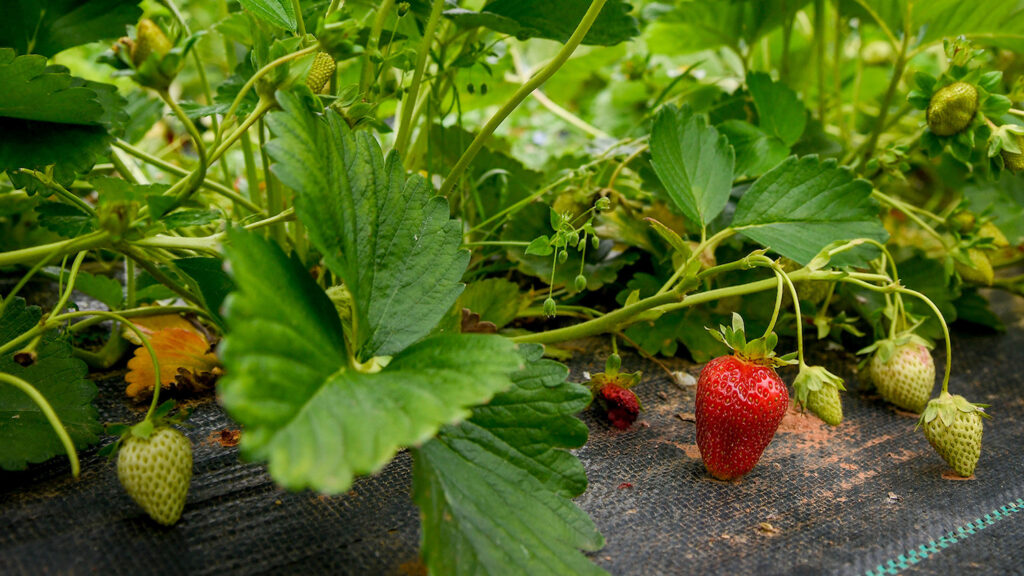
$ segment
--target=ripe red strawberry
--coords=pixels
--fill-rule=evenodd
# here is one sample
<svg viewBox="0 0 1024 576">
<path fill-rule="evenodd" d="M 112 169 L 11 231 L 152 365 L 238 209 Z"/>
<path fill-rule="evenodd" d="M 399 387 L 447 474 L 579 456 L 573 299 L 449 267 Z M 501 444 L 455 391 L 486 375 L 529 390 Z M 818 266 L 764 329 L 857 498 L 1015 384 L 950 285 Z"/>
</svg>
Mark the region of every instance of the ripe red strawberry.
<svg viewBox="0 0 1024 576">
<path fill-rule="evenodd" d="M 929 442 L 942 458 L 962 477 L 972 476 L 980 456 L 983 429 L 982 418 L 987 416 L 982 409 L 988 405 L 970 403 L 962 396 L 943 392 L 938 398 L 929 402 L 919 422 Z"/>
<path fill-rule="evenodd" d="M 716 336 L 734 350 L 734 354 L 713 359 L 702 370 L 697 386 L 695 412 L 697 444 L 706 467 L 713 477 L 723 480 L 738 478 L 752 469 L 773 437 L 789 405 L 789 396 L 786 386 L 774 370 L 775 366 L 786 363 L 774 356 L 775 334 L 746 343 L 743 333 L 743 323 L 739 316 L 734 314 L 732 328 L 722 327 L 722 333 Z"/>
<path fill-rule="evenodd" d="M 642 407 L 638 397 L 630 388 L 639 382 L 642 372 L 628 373 L 620 373 L 621 358 L 616 354 L 612 354 L 607 361 L 604 373 L 593 374 L 591 385 L 591 391 L 598 403 L 605 411 L 610 423 L 617 428 L 624 430 L 629 428 L 635 422 Z"/>
<path fill-rule="evenodd" d="M 129 433 L 125 438 L 118 454 L 117 465 L 118 477 L 122 485 L 135 502 L 147 512 L 152 519 L 163 525 L 172 525 L 179 519 L 183 510 L 192 474 L 192 449 L 190 441 L 180 431 L 168 426 L 159 426 L 146 439 Z"/>
</svg>

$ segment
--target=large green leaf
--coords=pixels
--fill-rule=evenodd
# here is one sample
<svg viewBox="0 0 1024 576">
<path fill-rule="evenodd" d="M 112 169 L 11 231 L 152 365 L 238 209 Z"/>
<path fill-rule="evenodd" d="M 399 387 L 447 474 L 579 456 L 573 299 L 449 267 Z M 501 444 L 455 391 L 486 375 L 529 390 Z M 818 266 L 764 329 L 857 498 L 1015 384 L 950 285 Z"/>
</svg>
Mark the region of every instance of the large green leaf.
<svg viewBox="0 0 1024 576">
<path fill-rule="evenodd" d="M 97 392 L 95 385 L 86 378 L 87 368 L 84 362 L 71 356 L 71 345 L 48 332 L 36 347 L 37 357 L 35 362 L 26 367 L 15 362 L 11 352 L 0 358 L 0 371 L 20 378 L 31 384 L 46 398 L 62 423 L 76 447 L 81 448 L 96 442 L 101 428 L 97 411 L 91 403 Z M 25 469 L 28 464 L 41 462 L 65 453 L 64 447 L 44 414 L 33 400 L 22 391 L 4 382 L 0 382 L 0 468 L 11 470 Z M 24 299 L 16 298 L 5 305 L 0 321 L 0 344 L 4 344 L 38 323 L 42 313 L 38 307 L 26 307 Z"/>
<path fill-rule="evenodd" d="M 940 40 L 945 37 L 967 36 L 986 44 L 994 44 L 1017 50 L 1024 50 L 1024 3 L 1020 0 L 976 0 L 969 2 L 958 0 L 932 0 L 928 2 L 916 2 L 913 6 L 913 20 L 915 26 L 924 28 L 922 44 Z"/>
<path fill-rule="evenodd" d="M 245 8 L 261 19 L 275 25 L 295 32 L 297 23 L 291 0 L 239 0 L 239 3 Z"/>
<path fill-rule="evenodd" d="M 753 46 L 762 37 L 783 23 L 785 19 L 800 10 L 810 0 L 720 0 L 716 1 L 696 0 L 683 0 L 675 3 L 675 8 L 667 8 L 665 3 L 650 3 L 644 15 L 653 21 L 644 31 L 649 49 L 654 53 L 665 54 L 694 52 L 724 46 L 728 46 L 738 50 L 741 45 Z"/>
<path fill-rule="evenodd" d="M 266 146 L 275 163 L 272 168 L 284 184 L 298 192 L 294 207 L 329 268 L 346 282 L 357 312 L 355 342 L 357 356 L 361 361 L 377 355 L 392 355 L 426 335 L 452 306 L 464 287 L 459 281 L 469 262 L 469 252 L 460 248 L 462 231 L 459 222 L 450 218 L 447 200 L 435 195 L 425 180 L 417 175 L 408 178 L 396 153 L 384 158 L 379 145 L 368 131 L 353 133 L 343 118 L 331 110 L 322 116 L 310 112 L 297 97 L 283 93 L 278 96 L 285 111 L 272 114 L 269 123 L 276 138 Z"/>
<path fill-rule="evenodd" d="M 915 1 L 908 6 L 907 0 L 843 0 L 841 4 L 844 14 L 873 24 L 881 21 L 897 37 L 903 29 L 905 19 L 909 12 L 911 33 L 920 38 L 922 45 L 962 35 L 982 43 L 1001 46 L 1013 50 L 1024 50 L 1024 3 L 1020 0 L 945 0 Z"/>
<path fill-rule="evenodd" d="M 754 241 L 802 264 L 807 264 L 823 248 L 832 242 L 864 237 L 884 241 L 888 236 L 878 217 L 878 206 L 871 197 L 872 187 L 868 181 L 855 178 L 849 170 L 838 166 L 834 160 L 820 161 L 815 155 L 799 158 L 791 157 L 759 178 L 740 199 L 731 225 Z"/>
<path fill-rule="evenodd" d="M 806 111 L 795 92 L 783 83 L 773 81 L 768 74 L 759 72 L 747 74 L 747 85 L 755 104 L 761 129 L 779 139 L 788 147 L 793 146 L 804 132 L 807 120 Z"/>
<path fill-rule="evenodd" d="M 582 446 L 587 436 L 587 428 L 573 415 L 589 403 L 591 394 L 581 386 L 565 382 L 567 369 L 554 361 L 540 359 L 541 348 L 523 348 L 526 368 L 513 375 L 514 388 L 495 397 L 488 405 L 476 408 L 468 421 L 443 428 L 437 438 L 414 451 L 414 499 L 421 509 L 423 558 L 432 574 L 529 574 L 533 575 L 604 574 L 578 550 L 598 550 L 604 541 L 589 517 L 569 500 L 586 489 L 586 477 L 580 462 L 564 449 Z"/>
<path fill-rule="evenodd" d="M 705 116 L 694 114 L 686 107 L 680 110 L 668 105 L 660 111 L 654 122 L 650 142 L 653 168 L 674 202 L 690 220 L 702 226 L 708 224 L 722 211 L 728 200 L 732 184 L 735 154 L 726 137 L 719 134 L 713 126 L 708 126 Z"/>
<path fill-rule="evenodd" d="M 561 0 L 554 2 L 547 0 L 491 0 L 479 12 L 458 8 L 446 11 L 445 15 L 463 27 L 482 26 L 523 39 L 537 37 L 567 42 L 591 4 L 590 0 Z M 613 45 L 626 41 L 639 33 L 638 22 L 630 13 L 631 6 L 621 0 L 609 0 L 584 38 L 582 43 L 592 45 Z"/>
<path fill-rule="evenodd" d="M 757 177 L 774 167 L 784 160 L 790 154 L 790 147 L 785 144 L 777 137 L 766 133 L 761 129 L 747 122 L 740 120 L 727 120 L 716 126 L 727 138 L 734 149 L 736 158 L 735 171 L 737 175 L 744 175 L 750 177 Z"/>
<path fill-rule="evenodd" d="M 126 25 L 137 21 L 143 12 L 138 6 L 140 0 L 6 0 L 4 4 L 3 18 L 0 18 L 0 46 L 11 46 L 19 53 L 33 53 L 48 57 L 68 48 L 102 39 L 123 36 L 126 32 Z"/>
<path fill-rule="evenodd" d="M 89 170 L 98 159 L 107 153 L 112 137 L 109 131 L 119 131 L 126 119 L 123 109 L 125 103 L 114 86 L 87 81 L 73 77 L 61 66 L 46 66 L 46 59 L 38 55 L 16 56 L 11 48 L 0 48 L 0 98 L 0 152 L 0 172 L 6 171 L 16 186 L 34 192 L 41 190 L 43 186 L 32 177 L 16 173 L 19 167 L 43 171 L 52 164 L 55 181 L 68 186 L 75 177 Z"/>
<path fill-rule="evenodd" d="M 219 386 L 222 404 L 245 429 L 241 447 L 247 458 L 267 461 L 274 480 L 291 489 L 311 488 L 332 494 L 347 490 L 356 474 L 372 473 L 381 468 L 400 448 L 423 443 L 442 426 L 468 416 L 468 408 L 489 400 L 493 394 L 510 387 L 509 374 L 521 365 L 511 341 L 498 336 L 456 335 L 429 338 L 400 352 L 380 371 L 350 367 L 340 321 L 332 303 L 297 261 L 289 258 L 274 244 L 253 233 L 234 231 L 229 234 L 228 255 L 237 290 L 228 299 L 225 316 L 230 330 L 220 352 L 227 371 Z"/>
</svg>

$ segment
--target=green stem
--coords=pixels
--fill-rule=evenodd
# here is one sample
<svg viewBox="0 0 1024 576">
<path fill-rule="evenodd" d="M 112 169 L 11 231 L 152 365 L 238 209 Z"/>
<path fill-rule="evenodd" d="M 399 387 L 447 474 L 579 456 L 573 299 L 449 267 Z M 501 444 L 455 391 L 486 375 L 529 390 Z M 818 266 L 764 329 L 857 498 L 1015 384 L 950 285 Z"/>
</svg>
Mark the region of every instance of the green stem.
<svg viewBox="0 0 1024 576">
<path fill-rule="evenodd" d="M 190 175 L 190 171 L 152 155 L 118 138 L 112 145 L 165 172 L 184 177 Z M 256 213 L 263 213 L 259 206 L 230 188 L 218 182 L 204 179 L 200 185 Z M 243 138 L 243 150 L 246 143 Z"/>
<path fill-rule="evenodd" d="M 291 0 L 293 11 L 295 13 L 297 32 L 300 37 L 306 35 L 306 29 L 303 18 L 300 0 Z"/>
<path fill-rule="evenodd" d="M 889 109 L 905 70 L 907 62 L 907 52 L 910 40 L 910 34 L 905 33 L 899 47 L 891 81 L 883 98 L 879 112 L 876 120 L 875 127 L 864 146 L 862 156 L 865 162 L 871 157 L 875 150 L 879 139 L 885 128 Z"/>
<path fill-rule="evenodd" d="M 91 216 L 95 217 L 96 213 L 93 207 L 87 203 L 81 198 L 69 191 L 50 177 L 40 171 L 22 168 L 18 171 L 22 174 L 31 176 L 48 188 L 53 191 L 64 200 L 85 212 Z"/>
<path fill-rule="evenodd" d="M 67 279 L 67 286 L 56 305 L 53 309 L 54 313 L 59 313 L 66 305 L 72 293 L 81 266 L 88 251 L 82 251 L 77 254 L 73 263 Z"/>
<path fill-rule="evenodd" d="M 179 283 L 165 274 L 147 258 L 145 254 L 131 246 L 123 245 L 121 250 L 160 283 L 164 285 L 187 301 L 201 307 L 201 300 L 194 295 Z"/>
<path fill-rule="evenodd" d="M 510 98 L 488 121 L 480 130 L 468 148 L 461 156 L 444 181 L 440 192 L 441 196 L 448 196 L 459 178 L 482 148 L 484 143 L 511 112 L 535 89 L 544 83 L 560 69 L 574 52 L 592 26 L 607 0 L 593 0 L 588 10 L 570 38 L 552 60 L 536 75 L 524 83 Z"/>
<path fill-rule="evenodd" d="M 530 334 L 513 337 L 512 340 L 516 342 L 530 342 L 546 344 L 567 340 L 571 340 L 613 331 L 622 323 L 627 321 L 638 314 L 656 307 L 679 302 L 682 296 L 674 291 L 647 298 L 609 313 L 601 317 L 575 325 L 539 333 Z"/>
<path fill-rule="evenodd" d="M 29 382 L 10 374 L 0 373 L 0 381 L 5 382 L 17 388 L 30 397 L 43 413 L 63 445 L 69 460 L 73 477 L 78 478 L 80 473 L 80 465 L 74 444 L 53 408 L 42 394 Z"/>
<path fill-rule="evenodd" d="M 948 251 L 950 247 L 946 241 L 933 227 L 928 224 L 916 214 L 919 209 L 893 197 L 887 195 L 876 189 L 871 192 L 872 197 L 900 211 L 938 241 L 942 247 Z"/>
<path fill-rule="evenodd" d="M 778 283 L 775 305 L 771 319 L 762 337 L 763 338 L 767 338 L 772 332 L 779 316 L 782 305 L 785 284 L 781 275 L 778 271 L 773 269 L 777 279 Z"/>
<path fill-rule="evenodd" d="M 363 65 L 359 88 L 359 94 L 365 96 L 374 77 L 374 68 L 372 57 L 378 52 L 380 39 L 387 16 L 391 11 L 394 4 L 394 0 L 382 0 L 375 16 L 368 39 Z"/>
<path fill-rule="evenodd" d="M 253 87 L 257 81 L 278 66 L 293 60 L 313 53 L 319 50 L 319 45 L 314 45 L 290 54 L 285 55 L 269 63 L 256 72 L 243 86 L 229 108 L 227 112 L 224 116 L 224 121 L 221 125 L 221 130 L 217 135 L 215 142 L 220 143 L 223 136 L 223 132 L 230 124 L 239 107 L 248 93 Z M 211 163 L 217 159 L 218 155 L 216 152 L 211 155 Z M 264 101 L 261 99 L 261 107 Z"/>
<path fill-rule="evenodd" d="M 37 263 L 40 258 L 51 259 L 84 250 L 90 250 L 106 244 L 110 239 L 109 233 L 103 230 L 99 230 L 75 238 L 13 251 L 0 253 L 0 268 L 32 262 Z"/>
<path fill-rule="evenodd" d="M 816 62 L 818 118 L 824 125 L 826 105 L 825 96 L 825 54 L 826 50 L 825 39 L 825 0 L 815 0 L 814 5 L 814 27 L 816 54 Z"/>
<path fill-rule="evenodd" d="M 405 96 L 402 106 L 402 115 L 397 136 L 395 142 L 394 149 L 404 157 L 413 128 L 413 113 L 416 106 L 419 89 L 422 82 L 431 45 L 441 18 L 442 11 L 446 0 L 434 0 L 431 11 L 417 55 L 413 78 L 408 91 Z"/>
<path fill-rule="evenodd" d="M 945 371 L 941 390 L 942 394 L 948 393 L 948 386 L 951 373 L 952 351 L 951 344 L 951 340 L 948 327 L 941 312 L 933 302 L 928 297 L 921 293 L 907 288 L 897 287 L 896 292 L 915 297 L 923 301 L 932 310 L 939 322 L 942 328 L 946 348 Z"/>
</svg>

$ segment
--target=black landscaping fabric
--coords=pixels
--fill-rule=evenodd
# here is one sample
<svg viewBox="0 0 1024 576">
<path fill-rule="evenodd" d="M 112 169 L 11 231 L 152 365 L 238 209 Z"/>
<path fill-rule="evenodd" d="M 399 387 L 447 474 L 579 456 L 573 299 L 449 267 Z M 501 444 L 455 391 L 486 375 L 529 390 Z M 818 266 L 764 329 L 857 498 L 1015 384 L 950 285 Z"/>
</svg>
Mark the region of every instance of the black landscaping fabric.
<svg viewBox="0 0 1024 576">
<path fill-rule="evenodd" d="M 952 391 L 991 405 L 981 458 L 974 479 L 957 481 L 915 426 L 915 417 L 896 411 L 873 396 L 853 371 L 856 359 L 842 352 L 831 352 L 851 391 L 844 395 L 845 421 L 831 430 L 813 416 L 790 412 L 756 468 L 742 480 L 727 483 L 710 479 L 700 462 L 692 419 L 694 388 L 672 382 L 658 366 L 632 355 L 624 356 L 624 369 L 643 369 L 646 378 L 636 389 L 646 409 L 632 430 L 611 429 L 593 410 L 583 415 L 592 430 L 589 443 L 577 452 L 588 472 L 591 487 L 578 500 L 606 537 L 608 546 L 592 556 L 597 563 L 617 575 L 696 574 L 1024 574 L 1024 299 L 997 296 L 997 307 L 1009 331 L 1003 335 L 963 332 L 955 334 Z M 114 463 L 98 457 L 94 448 L 83 453 L 81 479 L 70 479 L 66 460 L 57 459 L 22 472 L 0 472 L 0 574 L 423 574 L 425 569 L 417 560 L 419 512 L 411 503 L 411 458 L 403 452 L 377 476 L 359 479 L 348 494 L 336 497 L 284 492 L 275 486 L 263 466 L 239 462 L 228 432 L 237 428 L 210 398 L 196 402 L 187 433 L 194 443 L 195 473 L 184 514 L 177 526 L 163 529 L 150 521 L 119 488 Z M 101 392 L 97 402 L 106 421 L 138 421 L 145 411 L 123 399 L 123 371 L 95 376 Z M 584 371 L 599 371 L 604 364 L 599 350 L 572 365 L 572 377 L 581 381 Z M 697 376 L 700 367 L 670 360 L 669 367 Z M 940 372 L 944 354 L 935 352 Z"/>
</svg>

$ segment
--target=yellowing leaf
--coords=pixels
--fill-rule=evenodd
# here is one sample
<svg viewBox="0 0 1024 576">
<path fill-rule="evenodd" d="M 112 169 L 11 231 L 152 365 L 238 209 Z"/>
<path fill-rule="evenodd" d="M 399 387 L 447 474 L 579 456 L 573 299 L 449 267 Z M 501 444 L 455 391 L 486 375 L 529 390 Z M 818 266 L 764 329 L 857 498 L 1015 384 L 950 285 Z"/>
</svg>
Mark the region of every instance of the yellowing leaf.
<svg viewBox="0 0 1024 576">
<path fill-rule="evenodd" d="M 156 331 L 149 340 L 160 363 L 160 382 L 164 388 L 173 387 L 192 390 L 208 388 L 220 373 L 219 362 L 215 355 L 209 352 L 210 344 L 204 336 L 190 326 L 187 328 L 166 328 Z M 147 349 L 140 346 L 128 364 L 129 371 L 124 378 L 129 384 L 126 390 L 127 395 L 132 398 L 149 395 L 153 387 L 155 378 L 152 359 Z"/>
<path fill-rule="evenodd" d="M 159 331 L 166 329 L 180 329 L 197 332 L 196 328 L 187 320 L 183 317 L 177 314 L 162 314 L 151 316 L 141 317 L 133 319 L 132 322 L 140 331 L 148 337 L 151 337 Z M 141 346 L 142 344 L 134 330 L 125 329 L 124 334 L 125 338 L 136 345 Z"/>
</svg>

